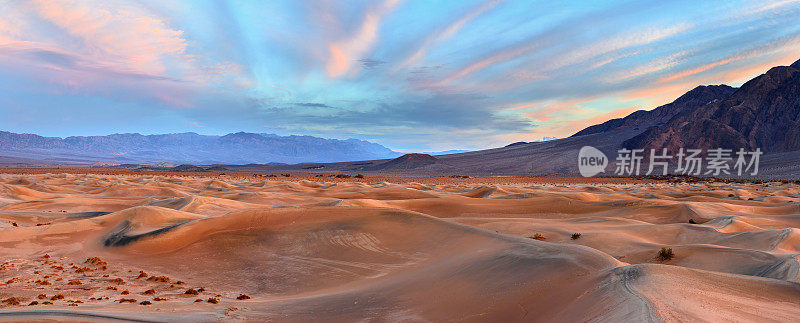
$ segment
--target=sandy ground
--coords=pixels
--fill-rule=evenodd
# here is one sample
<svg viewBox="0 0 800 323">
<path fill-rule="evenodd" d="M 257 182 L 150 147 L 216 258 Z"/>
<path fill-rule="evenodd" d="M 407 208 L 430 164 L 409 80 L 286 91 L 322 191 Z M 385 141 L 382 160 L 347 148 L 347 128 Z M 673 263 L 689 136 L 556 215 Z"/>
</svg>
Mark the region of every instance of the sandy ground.
<svg viewBox="0 0 800 323">
<path fill-rule="evenodd" d="M 156 175 L 115 173 L 25 174 L 0 174 L 0 321 L 110 321 L 227 321 L 231 320 L 332 321 L 374 320 L 397 321 L 792 321 L 800 317 L 800 285 L 798 281 L 800 238 L 800 185 L 789 183 L 674 183 L 610 179 L 518 178 L 387 178 L 339 179 L 309 175 L 285 177 Z M 658 257 L 661 248 L 671 248 L 672 257 Z"/>
</svg>

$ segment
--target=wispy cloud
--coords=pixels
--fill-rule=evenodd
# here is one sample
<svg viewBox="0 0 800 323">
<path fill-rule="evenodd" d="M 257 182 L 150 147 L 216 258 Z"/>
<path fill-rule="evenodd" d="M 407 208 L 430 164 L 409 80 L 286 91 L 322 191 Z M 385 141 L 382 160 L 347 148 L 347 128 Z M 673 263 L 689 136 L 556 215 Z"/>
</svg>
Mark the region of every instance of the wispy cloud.
<svg viewBox="0 0 800 323">
<path fill-rule="evenodd" d="M 640 108 L 648 109 L 671 101 L 697 85 L 721 83 L 739 84 L 775 65 L 790 63 L 800 58 L 800 1 L 735 1 L 722 3 L 624 1 L 611 3 L 482 0 L 402 2 L 398 0 L 364 1 L 268 1 L 244 2 L 52 0 L 0 1 L 0 116 L 0 129 L 69 136 L 68 130 L 88 127 L 97 131 L 181 131 L 197 122 L 208 132 L 263 131 L 265 126 L 278 132 L 370 138 L 397 148 L 427 147 L 432 142 L 443 148 L 486 148 L 512 139 L 528 141 L 545 136 L 564 137 L 590 124 Z M 68 119 L 68 112 L 82 117 Z"/>
<path fill-rule="evenodd" d="M 335 109 L 335 108 L 326 104 L 318 103 L 295 103 L 295 105 L 305 107 L 324 108 L 326 108 Z"/>
<path fill-rule="evenodd" d="M 606 82 L 613 83 L 626 81 L 630 79 L 668 70 L 678 64 L 687 57 L 691 53 L 688 51 L 682 51 L 670 55 L 666 57 L 661 57 L 636 67 L 629 71 L 622 71 L 606 80 Z"/>
<path fill-rule="evenodd" d="M 657 81 L 657 83 L 665 83 L 695 75 L 719 67 L 741 60 L 747 59 L 769 54 L 798 48 L 800 45 L 800 36 L 795 35 L 790 37 L 782 37 L 776 40 L 761 44 L 757 44 L 754 48 L 742 51 L 734 55 L 705 64 L 667 76 Z"/>
<path fill-rule="evenodd" d="M 582 63 L 612 53 L 620 51 L 629 50 L 635 47 L 649 45 L 685 32 L 693 26 L 687 23 L 682 23 L 677 25 L 665 26 L 653 26 L 641 31 L 624 31 L 619 34 L 599 40 L 577 49 L 569 51 L 556 57 L 546 65 L 546 69 L 555 70 L 569 65 Z"/>
<path fill-rule="evenodd" d="M 526 116 L 530 119 L 539 122 L 546 122 L 552 120 L 555 114 L 561 113 L 569 111 L 573 112 L 577 110 L 579 105 L 592 101 L 595 98 L 582 98 L 584 99 L 570 100 L 564 100 L 554 101 L 543 104 L 541 104 L 543 107 L 532 112 L 527 113 Z"/>
<path fill-rule="evenodd" d="M 166 71 L 165 59 L 169 56 L 176 57 L 185 54 L 187 43 L 181 30 L 170 28 L 165 21 L 135 7 L 99 9 L 105 7 L 102 2 L 87 3 L 83 2 L 33 1 L 30 5 L 30 9 L 83 44 L 81 49 L 84 54 L 89 55 L 100 64 L 107 64 L 119 69 L 148 74 L 160 74 Z"/>
<path fill-rule="evenodd" d="M 422 45 L 408 57 L 396 66 L 396 70 L 401 69 L 413 64 L 424 56 L 431 46 L 433 46 L 452 37 L 464 27 L 469 22 L 485 12 L 493 8 L 504 1 L 502 0 L 492 0 L 486 2 L 472 10 L 471 10 L 444 28 L 426 37 Z"/>
<path fill-rule="evenodd" d="M 384 61 L 366 58 L 364 58 L 359 60 L 359 61 L 364 69 L 375 69 L 387 63 Z"/>
<path fill-rule="evenodd" d="M 326 68 L 329 77 L 335 78 L 340 77 L 348 73 L 351 69 L 355 61 L 364 56 L 372 47 L 377 39 L 379 29 L 383 18 L 393 10 L 402 0 L 385 0 L 385 1 L 369 9 L 364 15 L 361 23 L 354 33 L 343 39 L 333 41 L 328 43 L 329 56 Z"/>
</svg>

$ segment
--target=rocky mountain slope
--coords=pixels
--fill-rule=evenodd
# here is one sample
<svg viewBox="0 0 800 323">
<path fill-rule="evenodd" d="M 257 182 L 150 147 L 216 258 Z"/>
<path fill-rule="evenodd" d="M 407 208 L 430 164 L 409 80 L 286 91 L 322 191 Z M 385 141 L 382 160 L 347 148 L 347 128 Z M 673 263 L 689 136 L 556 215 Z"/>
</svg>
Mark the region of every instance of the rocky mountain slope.
<svg viewBox="0 0 800 323">
<path fill-rule="evenodd" d="M 701 106 L 726 99 L 738 89 L 725 85 L 709 85 L 707 86 L 699 86 L 686 93 L 671 103 L 661 106 L 649 111 L 641 110 L 634 112 L 626 117 L 613 119 L 597 125 L 593 125 L 584 129 L 573 135 L 572 137 L 605 132 L 624 127 L 635 127 L 648 128 L 652 126 L 664 124 L 677 115 L 692 111 Z"/>
<path fill-rule="evenodd" d="M 675 116 L 663 125 L 651 128 L 639 135 L 624 142 L 622 146 L 630 148 L 665 148 L 675 149 L 679 147 L 708 149 L 717 148 L 745 149 L 752 150 L 758 148 L 767 152 L 786 152 L 800 149 L 800 75 L 800 60 L 789 66 L 778 66 L 749 81 L 725 99 L 713 102 Z"/>
</svg>

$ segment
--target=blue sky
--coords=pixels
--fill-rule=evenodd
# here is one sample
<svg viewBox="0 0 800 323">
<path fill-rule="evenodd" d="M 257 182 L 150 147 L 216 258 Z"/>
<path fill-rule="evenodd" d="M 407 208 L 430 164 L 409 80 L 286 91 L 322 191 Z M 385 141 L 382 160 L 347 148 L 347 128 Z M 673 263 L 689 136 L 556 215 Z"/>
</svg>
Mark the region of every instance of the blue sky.
<svg viewBox="0 0 800 323">
<path fill-rule="evenodd" d="M 402 151 L 491 148 L 515 141 L 567 136 L 591 124 L 669 102 L 697 85 L 723 83 L 736 86 L 776 65 L 789 65 L 800 57 L 800 1 L 333 1 L 0 1 L 0 130 L 55 136 L 96 135 L 127 132 L 154 133 L 188 132 L 219 134 L 240 131 L 366 139 Z"/>
</svg>

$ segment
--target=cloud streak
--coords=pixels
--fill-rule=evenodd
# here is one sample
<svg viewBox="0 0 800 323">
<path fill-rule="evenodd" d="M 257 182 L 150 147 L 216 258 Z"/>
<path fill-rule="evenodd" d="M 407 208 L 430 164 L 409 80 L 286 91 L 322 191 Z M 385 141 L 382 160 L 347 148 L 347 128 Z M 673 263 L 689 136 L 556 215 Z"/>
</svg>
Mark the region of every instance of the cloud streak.
<svg viewBox="0 0 800 323">
<path fill-rule="evenodd" d="M 269 129 L 285 134 L 303 134 L 376 140 L 393 148 L 416 150 L 476 149 L 502 145 L 511 139 L 528 141 L 547 136 L 562 137 L 605 118 L 669 102 L 699 84 L 728 83 L 735 86 L 775 65 L 788 64 L 800 58 L 800 1 L 732 1 L 719 6 L 685 1 L 656 2 L 625 1 L 617 3 L 492 0 L 442 1 L 287 1 L 242 2 L 51 0 L 14 1 L 0 0 L 0 116 L 0 130 L 68 136 L 76 129 L 96 134 L 145 131 L 158 132 L 190 131 L 200 125 L 208 134 Z"/>
<path fill-rule="evenodd" d="M 385 1 L 367 10 L 363 16 L 362 21 L 356 32 L 343 39 L 328 43 L 329 57 L 326 68 L 329 77 L 336 78 L 343 76 L 350 71 L 355 61 L 364 56 L 365 53 L 372 48 L 376 40 L 382 19 L 396 6 L 402 1 L 400 0 L 385 0 Z"/>
</svg>

